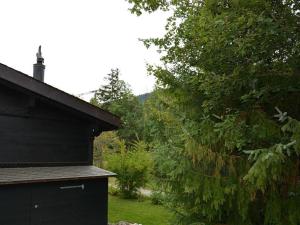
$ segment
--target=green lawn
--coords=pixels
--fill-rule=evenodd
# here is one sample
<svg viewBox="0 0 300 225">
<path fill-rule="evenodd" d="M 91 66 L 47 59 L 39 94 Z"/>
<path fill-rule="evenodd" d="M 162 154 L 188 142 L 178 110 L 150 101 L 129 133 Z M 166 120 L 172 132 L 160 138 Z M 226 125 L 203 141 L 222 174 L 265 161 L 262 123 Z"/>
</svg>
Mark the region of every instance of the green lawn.
<svg viewBox="0 0 300 225">
<path fill-rule="evenodd" d="M 171 215 L 169 211 L 163 207 L 154 205 L 148 200 L 142 201 L 142 202 L 135 200 L 129 200 L 121 199 L 117 197 L 113 196 L 109 196 L 109 223 L 113 223 L 121 221 L 133 222 L 145 225 L 169 225 L 169 221 L 171 217 Z"/>
</svg>

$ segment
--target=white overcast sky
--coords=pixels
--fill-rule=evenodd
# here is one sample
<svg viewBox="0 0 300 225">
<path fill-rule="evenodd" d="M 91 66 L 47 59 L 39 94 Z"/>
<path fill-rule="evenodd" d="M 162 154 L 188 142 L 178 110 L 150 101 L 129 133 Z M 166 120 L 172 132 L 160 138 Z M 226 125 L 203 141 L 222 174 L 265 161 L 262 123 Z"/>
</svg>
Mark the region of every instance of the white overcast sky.
<svg viewBox="0 0 300 225">
<path fill-rule="evenodd" d="M 159 56 L 154 49 L 148 51 L 137 38 L 141 38 L 163 36 L 166 14 L 160 13 L 138 17 L 127 11 L 130 5 L 124 0 L 0 0 L 0 19 L 1 23 L 0 42 L 0 62 L 32 76 L 32 64 L 36 62 L 35 55 L 39 45 L 42 45 L 42 51 L 46 66 L 45 77 L 45 82 L 49 84 L 74 95 L 96 89 L 103 83 L 103 77 L 113 68 L 119 67 L 121 74 L 121 78 L 130 84 L 135 94 L 141 94 L 153 90 L 154 78 L 147 75 L 146 68 L 146 63 L 159 64 Z"/>
</svg>

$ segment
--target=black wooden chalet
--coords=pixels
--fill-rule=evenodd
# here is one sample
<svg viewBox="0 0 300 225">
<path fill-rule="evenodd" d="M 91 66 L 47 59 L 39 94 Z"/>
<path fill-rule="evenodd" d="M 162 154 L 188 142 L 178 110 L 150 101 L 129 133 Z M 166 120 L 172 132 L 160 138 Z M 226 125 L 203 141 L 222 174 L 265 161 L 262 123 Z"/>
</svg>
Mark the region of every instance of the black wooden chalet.
<svg viewBox="0 0 300 225">
<path fill-rule="evenodd" d="M 120 124 L 119 118 L 110 113 L 55 88 L 43 82 L 44 71 L 43 59 L 40 52 L 37 55 L 37 62 L 34 66 L 34 78 L 1 64 L 0 65 L 0 225 L 107 225 L 107 178 L 115 174 L 92 166 L 93 158 L 93 139 L 102 132 L 117 129 Z"/>
</svg>

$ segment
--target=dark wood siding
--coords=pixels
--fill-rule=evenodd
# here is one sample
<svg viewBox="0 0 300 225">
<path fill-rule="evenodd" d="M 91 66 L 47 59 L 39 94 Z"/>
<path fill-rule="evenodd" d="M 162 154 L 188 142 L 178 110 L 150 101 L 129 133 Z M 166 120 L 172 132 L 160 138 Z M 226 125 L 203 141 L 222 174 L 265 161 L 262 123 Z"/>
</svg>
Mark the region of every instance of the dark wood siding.
<svg viewBox="0 0 300 225">
<path fill-rule="evenodd" d="M 92 129 L 90 124 L 66 112 L 47 103 L 1 85 L 0 92 L 0 166 L 6 166 L 15 164 L 22 165 L 29 164 L 50 165 L 55 164 L 62 165 L 70 163 L 77 164 L 87 164 L 91 162 L 92 142 Z"/>
<path fill-rule="evenodd" d="M 0 187 L 0 224 L 3 225 L 30 225 L 30 211 L 31 203 L 30 201 L 31 195 L 29 190 L 28 187 L 22 186 L 14 186 L 10 187 L 9 186 L 5 187 Z"/>
<path fill-rule="evenodd" d="M 54 183 L 46 185 L 42 185 L 34 188 L 32 194 L 33 209 L 31 218 L 32 222 L 31 225 L 107 225 L 107 179 L 102 179 L 102 180 L 75 182 Z"/>
<path fill-rule="evenodd" d="M 108 193 L 107 188 L 107 178 L 100 178 L 102 179 L 75 181 L 54 182 L 45 184 L 24 185 L 0 187 L 0 224 L 3 225 L 107 225 L 107 197 Z"/>
</svg>

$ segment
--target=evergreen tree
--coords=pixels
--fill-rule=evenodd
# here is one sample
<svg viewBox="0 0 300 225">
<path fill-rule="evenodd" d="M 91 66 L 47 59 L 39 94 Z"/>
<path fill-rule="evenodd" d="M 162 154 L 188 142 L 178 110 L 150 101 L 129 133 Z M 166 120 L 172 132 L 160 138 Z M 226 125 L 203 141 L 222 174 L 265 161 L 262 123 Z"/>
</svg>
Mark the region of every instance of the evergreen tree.
<svg viewBox="0 0 300 225">
<path fill-rule="evenodd" d="M 142 106 L 138 98 L 139 97 L 134 96 L 131 90 L 127 84 L 119 78 L 120 73 L 119 69 L 112 69 L 110 73 L 105 77 L 105 84 L 100 87 L 93 97 L 90 102 L 115 114 L 121 118 L 122 123 L 122 127 L 117 132 L 119 138 L 124 139 L 127 145 L 131 145 L 135 141 L 142 137 L 138 136 L 142 131 Z"/>
<path fill-rule="evenodd" d="M 90 101 L 93 103 L 100 104 L 103 108 L 107 108 L 109 104 L 115 101 L 120 99 L 127 94 L 130 93 L 130 90 L 124 81 L 119 79 L 120 72 L 118 68 L 114 69 L 111 69 L 111 73 L 107 74 L 105 78 L 105 80 L 106 84 L 101 86 L 95 94 L 93 99 Z"/>
<path fill-rule="evenodd" d="M 197 1 L 183 0 L 179 1 L 167 0 L 128 0 L 133 3 L 132 12 L 140 14 L 145 11 L 152 12 L 158 9 L 173 11 L 173 15 L 168 19 L 167 32 L 164 37 L 145 40 L 146 47 L 155 44 L 163 53 L 162 60 L 165 66 L 149 68 L 157 78 L 161 89 L 161 95 L 153 105 L 158 105 L 160 110 L 150 111 L 148 117 L 160 122 L 153 124 L 158 132 L 154 142 L 156 146 L 156 174 L 168 197 L 171 208 L 177 213 L 177 224 L 186 224 L 277 225 L 300 225 L 300 166 L 300 131 L 299 127 L 300 107 L 300 2 L 296 0 L 207 0 Z M 273 116 L 278 113 L 279 120 Z M 282 112 L 288 112 L 289 118 Z"/>
</svg>

